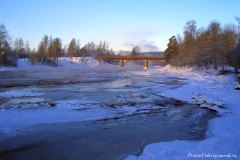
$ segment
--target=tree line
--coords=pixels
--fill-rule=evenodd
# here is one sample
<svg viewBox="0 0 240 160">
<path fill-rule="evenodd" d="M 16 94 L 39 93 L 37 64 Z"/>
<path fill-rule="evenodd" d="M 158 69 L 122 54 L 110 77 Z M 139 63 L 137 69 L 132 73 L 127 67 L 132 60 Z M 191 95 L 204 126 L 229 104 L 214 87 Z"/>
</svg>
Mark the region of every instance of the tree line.
<svg viewBox="0 0 240 160">
<path fill-rule="evenodd" d="M 57 65 L 59 57 L 67 56 L 72 58 L 75 57 L 92 57 L 96 58 L 101 57 L 114 57 L 123 56 L 123 55 L 119 54 L 115 54 L 113 50 L 109 48 L 109 44 L 104 41 L 100 41 L 98 45 L 93 42 L 90 42 L 81 47 L 80 41 L 74 38 L 70 41 L 68 45 L 63 46 L 61 38 L 53 38 L 52 36 L 44 35 L 37 48 L 38 49 L 31 49 L 28 41 L 24 42 L 23 38 L 17 38 L 12 42 L 8 32 L 4 24 L 0 24 L 0 65 L 9 66 L 16 66 L 18 58 L 29 58 L 32 64 L 36 64 L 36 63 L 40 64 Z M 139 46 L 134 46 L 132 51 L 126 51 L 127 54 L 125 56 L 131 56 L 135 57 L 140 56 L 144 56 L 147 54 L 142 52 Z"/>
<path fill-rule="evenodd" d="M 9 40 L 10 39 L 7 31 L 5 26 L 2 23 L 0 26 L 0 65 L 12 66 L 16 66 L 17 62 L 16 63 L 17 58 L 15 53 L 11 50 Z"/>
<path fill-rule="evenodd" d="M 185 66 L 192 66 L 203 67 L 207 69 L 212 66 L 216 69 L 221 68 L 224 70 L 226 66 L 230 66 L 234 67 L 236 72 L 237 72 L 240 67 L 240 18 L 235 18 L 239 25 L 229 24 L 222 26 L 220 22 L 216 21 L 211 21 L 205 29 L 204 27 L 198 28 L 196 24 L 196 21 L 192 20 L 187 22 L 184 27 L 183 35 L 172 36 L 169 40 L 168 46 L 165 52 L 166 57 L 168 62 L 173 65 L 178 67 Z"/>
<path fill-rule="evenodd" d="M 63 46 L 61 38 L 54 38 L 51 36 L 45 35 L 40 42 L 36 50 L 30 48 L 28 41 L 24 42 L 22 38 L 18 38 L 12 42 L 11 42 L 9 34 L 4 24 L 0 24 L 0 65 L 11 66 L 17 66 L 17 58 L 29 58 L 33 64 L 37 63 L 44 64 L 55 65 L 58 63 L 59 57 L 67 56 L 72 58 L 75 57 L 92 57 L 96 58 L 106 56 L 115 56 L 115 55 L 112 49 L 109 49 L 109 44 L 104 41 L 100 41 L 98 45 L 93 42 L 89 42 L 81 48 L 80 41 L 73 38 L 68 45 Z"/>
</svg>

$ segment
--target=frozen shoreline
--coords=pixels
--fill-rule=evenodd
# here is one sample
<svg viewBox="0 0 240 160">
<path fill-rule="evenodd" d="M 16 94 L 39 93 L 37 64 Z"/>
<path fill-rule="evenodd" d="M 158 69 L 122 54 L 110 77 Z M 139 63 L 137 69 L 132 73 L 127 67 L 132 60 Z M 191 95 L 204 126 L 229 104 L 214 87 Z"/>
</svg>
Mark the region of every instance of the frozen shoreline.
<svg viewBox="0 0 240 160">
<path fill-rule="evenodd" d="M 159 70 L 162 72 L 166 72 L 171 75 L 179 76 L 187 79 L 188 83 L 174 90 L 169 90 L 159 94 L 171 98 L 173 98 L 189 102 L 190 103 L 195 103 L 199 104 L 199 101 L 204 101 L 210 103 L 216 104 L 218 105 L 205 106 L 218 111 L 220 117 L 210 120 L 207 133 L 206 131 L 206 139 L 199 141 L 183 141 L 178 140 L 170 142 L 163 142 L 147 145 L 140 156 L 129 155 L 125 160 L 158 160 L 162 159 L 167 160 L 177 159 L 180 160 L 201 158 L 202 159 L 225 159 L 239 159 L 240 155 L 240 122 L 240 107 L 239 109 L 240 91 L 235 90 L 236 82 L 236 76 L 231 74 L 229 75 L 219 75 L 217 76 L 215 70 L 210 73 L 206 73 L 202 71 L 187 69 L 176 70 L 169 66 L 167 66 Z M 222 108 L 218 106 L 224 106 Z"/>
</svg>

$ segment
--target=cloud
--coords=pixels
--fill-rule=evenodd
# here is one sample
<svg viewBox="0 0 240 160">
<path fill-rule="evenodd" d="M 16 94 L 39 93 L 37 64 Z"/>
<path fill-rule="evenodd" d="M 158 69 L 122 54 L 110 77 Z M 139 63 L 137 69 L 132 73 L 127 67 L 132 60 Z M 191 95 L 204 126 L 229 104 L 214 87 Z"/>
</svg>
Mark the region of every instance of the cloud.
<svg viewBox="0 0 240 160">
<path fill-rule="evenodd" d="M 140 47 L 142 51 L 158 51 L 159 49 L 156 45 L 148 43 L 149 44 L 142 44 L 138 46 Z"/>
<path fill-rule="evenodd" d="M 133 43 L 124 43 L 124 46 L 129 47 L 134 47 L 136 45 Z"/>
<path fill-rule="evenodd" d="M 158 51 L 160 50 L 154 41 L 150 41 L 154 39 L 155 40 L 159 38 L 165 33 L 166 29 L 158 27 L 146 26 L 141 26 L 137 28 L 129 28 L 123 31 L 121 36 L 123 43 L 123 47 L 128 50 L 130 50 L 135 46 L 139 46 L 142 51 L 145 52 Z"/>
<path fill-rule="evenodd" d="M 124 43 L 124 47 L 125 46 L 129 48 L 134 48 L 132 47 L 136 46 L 140 47 L 141 51 L 145 52 L 158 51 L 159 51 L 159 49 L 155 44 L 155 42 L 146 40 L 142 40 L 142 41 L 135 43 Z"/>
<path fill-rule="evenodd" d="M 128 34 L 128 38 L 133 39 L 131 40 L 147 39 L 150 37 L 158 35 L 162 33 L 163 33 L 163 29 L 157 28 L 147 27 L 143 27 L 145 28 L 132 29 Z"/>
</svg>

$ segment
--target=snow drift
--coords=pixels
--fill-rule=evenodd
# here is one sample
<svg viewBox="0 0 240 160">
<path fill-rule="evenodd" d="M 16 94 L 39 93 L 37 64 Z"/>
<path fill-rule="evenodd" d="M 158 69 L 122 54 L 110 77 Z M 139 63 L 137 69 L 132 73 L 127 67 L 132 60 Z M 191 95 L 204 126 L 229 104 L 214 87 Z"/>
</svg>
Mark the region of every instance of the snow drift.
<svg viewBox="0 0 240 160">
<path fill-rule="evenodd" d="M 58 61 L 58 63 L 57 67 L 72 68 L 93 68 L 99 65 L 104 64 L 103 62 L 99 62 L 99 61 L 92 57 L 72 57 L 74 58 L 68 57 L 60 57 Z M 0 66 L 1 71 L 2 70 L 6 70 L 23 69 L 36 69 L 49 68 L 51 67 L 52 69 L 52 66 L 44 65 L 40 64 L 36 64 L 32 65 L 30 59 L 26 58 L 24 59 L 18 59 L 17 66 L 18 67 L 6 67 Z"/>
</svg>

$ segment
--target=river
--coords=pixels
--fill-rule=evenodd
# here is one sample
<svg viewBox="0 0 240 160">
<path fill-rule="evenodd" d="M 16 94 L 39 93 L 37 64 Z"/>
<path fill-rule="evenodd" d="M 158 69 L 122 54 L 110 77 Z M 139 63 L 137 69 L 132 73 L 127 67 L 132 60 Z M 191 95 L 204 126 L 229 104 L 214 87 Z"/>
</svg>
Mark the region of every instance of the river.
<svg viewBox="0 0 240 160">
<path fill-rule="evenodd" d="M 204 139 L 208 124 L 208 120 L 216 116 L 215 114 L 197 106 L 184 103 L 175 100 L 160 96 L 159 93 L 165 90 L 174 89 L 186 83 L 186 79 L 179 77 L 174 77 L 164 73 L 160 73 L 155 69 L 144 71 L 140 68 L 134 69 L 103 69 L 99 68 L 86 70 L 82 69 L 66 69 L 53 68 L 46 70 L 39 69 L 31 70 L 23 70 L 1 71 L 0 92 L 14 91 L 29 92 L 38 92 L 44 94 L 34 97 L 30 97 L 0 98 L 0 112 L 1 120 L 6 122 L 1 123 L 0 129 L 9 128 L 16 131 L 12 134 L 0 131 L 0 159 L 9 160 L 27 159 L 30 160 L 43 159 L 56 160 L 67 159 L 100 160 L 116 160 L 121 159 L 130 154 L 140 154 L 143 148 L 148 144 L 164 141 L 183 140 L 197 140 Z M 81 108 L 72 103 L 72 108 L 61 110 L 58 104 L 63 101 L 62 107 L 67 102 L 75 102 L 77 99 L 87 103 L 81 104 Z M 104 110 L 104 114 L 99 117 L 89 118 L 88 115 L 89 110 L 94 111 L 91 116 L 98 114 Z M 58 117 L 59 109 L 62 117 Z M 87 118 L 81 118 L 84 114 Z"/>
</svg>

